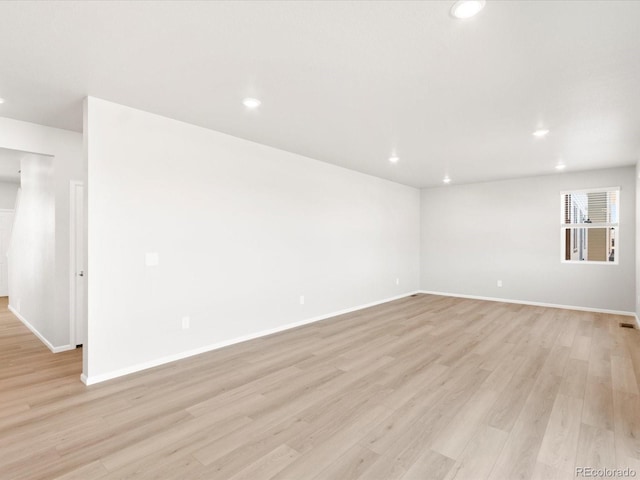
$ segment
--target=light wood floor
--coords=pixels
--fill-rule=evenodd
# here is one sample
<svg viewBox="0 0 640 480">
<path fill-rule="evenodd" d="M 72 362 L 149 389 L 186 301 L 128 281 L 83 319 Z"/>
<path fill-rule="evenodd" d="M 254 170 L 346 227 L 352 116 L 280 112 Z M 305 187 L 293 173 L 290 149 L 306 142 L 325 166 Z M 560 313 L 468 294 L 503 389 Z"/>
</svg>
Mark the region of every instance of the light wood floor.
<svg viewBox="0 0 640 480">
<path fill-rule="evenodd" d="M 417 479 L 531 479 L 575 478 L 574 467 L 631 467 L 640 474 L 640 332 L 617 327 L 625 317 L 423 295 L 419 295 L 227 348 L 88 388 L 80 383 L 81 350 L 53 355 L 0 303 L 0 479 L 209 479 Z"/>
</svg>

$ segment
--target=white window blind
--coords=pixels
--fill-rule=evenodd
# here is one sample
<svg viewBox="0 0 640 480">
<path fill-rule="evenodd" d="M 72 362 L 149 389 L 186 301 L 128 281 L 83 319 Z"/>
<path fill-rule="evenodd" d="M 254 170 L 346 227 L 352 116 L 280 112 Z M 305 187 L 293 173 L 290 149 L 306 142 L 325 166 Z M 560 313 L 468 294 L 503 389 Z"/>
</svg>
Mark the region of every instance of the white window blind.
<svg viewBox="0 0 640 480">
<path fill-rule="evenodd" d="M 561 240 L 562 262 L 583 262 L 618 263 L 619 235 L 619 209 L 620 187 L 613 187 L 588 190 L 570 191 L 561 193 Z"/>
</svg>

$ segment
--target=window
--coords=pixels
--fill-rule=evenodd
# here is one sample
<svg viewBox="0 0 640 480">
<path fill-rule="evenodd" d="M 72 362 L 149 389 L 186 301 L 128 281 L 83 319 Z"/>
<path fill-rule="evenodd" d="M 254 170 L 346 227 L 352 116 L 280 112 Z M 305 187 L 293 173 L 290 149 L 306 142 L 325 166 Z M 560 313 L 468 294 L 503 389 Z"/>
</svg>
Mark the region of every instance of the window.
<svg viewBox="0 0 640 480">
<path fill-rule="evenodd" d="M 562 211 L 561 226 L 561 249 L 563 262 L 589 262 L 617 264 L 619 247 L 619 209 L 620 187 L 565 192 L 561 193 L 561 207 Z"/>
</svg>

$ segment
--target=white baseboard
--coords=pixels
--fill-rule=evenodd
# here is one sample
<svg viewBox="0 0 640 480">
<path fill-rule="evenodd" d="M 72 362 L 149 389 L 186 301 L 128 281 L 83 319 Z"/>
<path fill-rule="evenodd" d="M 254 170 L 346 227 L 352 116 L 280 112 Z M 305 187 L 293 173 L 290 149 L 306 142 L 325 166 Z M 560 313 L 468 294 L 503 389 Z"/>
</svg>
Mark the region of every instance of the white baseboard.
<svg viewBox="0 0 640 480">
<path fill-rule="evenodd" d="M 224 341 L 219 342 L 194 349 L 166 356 L 113 371 L 101 374 L 88 376 L 84 374 L 81 375 L 81 381 L 87 385 L 91 385 L 168 363 L 228 346 L 287 330 L 359 310 L 407 297 L 420 292 L 418 291 L 413 291 L 389 298 L 350 308 L 311 318 L 270 329 Z"/>
<path fill-rule="evenodd" d="M 636 326 L 639 330 L 640 328 L 640 319 L 638 315 L 637 314 L 633 315 L 635 316 Z"/>
<path fill-rule="evenodd" d="M 8 309 L 44 344 L 54 353 L 57 353 L 74 349 L 75 347 L 71 345 L 54 346 L 32 325 L 13 307 L 10 305 L 8 305 Z"/>
<path fill-rule="evenodd" d="M 562 309 L 611 314 L 626 316 L 633 316 L 637 318 L 635 312 L 612 310 L 578 306 L 545 303 L 541 302 L 537 302 L 490 297 L 452 293 L 440 292 L 421 290 L 419 293 L 442 296 L 464 298 L 498 302 L 506 303 L 527 305 Z"/>
</svg>

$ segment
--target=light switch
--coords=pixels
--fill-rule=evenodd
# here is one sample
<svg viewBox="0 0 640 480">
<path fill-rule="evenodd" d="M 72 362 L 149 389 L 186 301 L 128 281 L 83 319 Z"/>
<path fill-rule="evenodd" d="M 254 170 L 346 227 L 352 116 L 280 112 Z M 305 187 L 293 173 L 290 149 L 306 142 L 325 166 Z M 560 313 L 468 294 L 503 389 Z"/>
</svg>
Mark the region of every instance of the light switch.
<svg viewBox="0 0 640 480">
<path fill-rule="evenodd" d="M 159 256 L 157 252 L 147 252 L 145 255 L 145 265 L 149 267 L 154 267 L 159 265 Z"/>
</svg>

